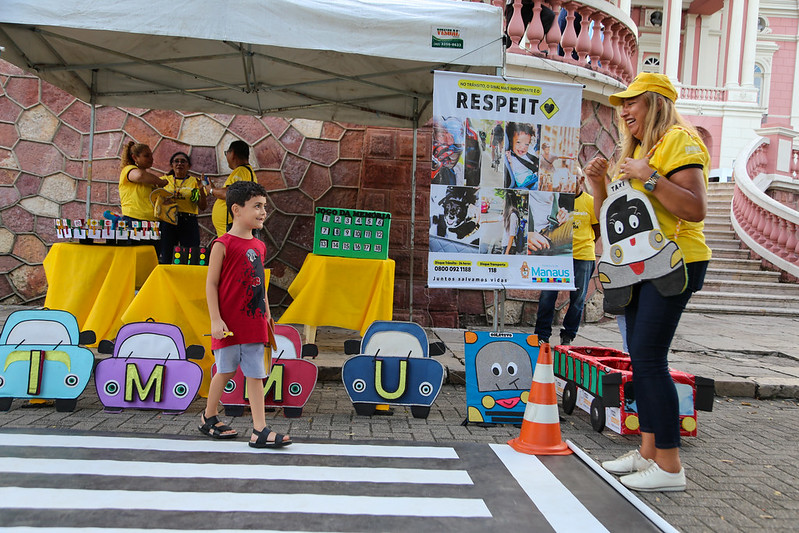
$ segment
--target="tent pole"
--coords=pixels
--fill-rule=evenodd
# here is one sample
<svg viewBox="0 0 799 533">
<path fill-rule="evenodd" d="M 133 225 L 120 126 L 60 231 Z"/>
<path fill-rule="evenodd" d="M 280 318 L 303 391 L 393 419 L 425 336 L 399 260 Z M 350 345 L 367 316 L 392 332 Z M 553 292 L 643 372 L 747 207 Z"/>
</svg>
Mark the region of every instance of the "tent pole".
<svg viewBox="0 0 799 533">
<path fill-rule="evenodd" d="M 415 226 L 416 204 L 416 175 L 417 157 L 418 117 L 418 98 L 414 98 L 413 115 L 413 138 L 411 180 L 412 178 L 411 191 L 410 235 L 410 251 L 409 274 L 409 321 L 413 321 L 413 300 L 414 278 L 414 244 Z"/>
<path fill-rule="evenodd" d="M 86 220 L 88 221 L 91 217 L 90 211 L 91 199 L 91 190 L 93 174 L 93 150 L 95 129 L 96 111 L 97 69 L 93 69 L 92 74 L 90 105 L 91 105 L 90 116 L 89 157 L 86 176 L 87 178 L 86 205 Z"/>
</svg>

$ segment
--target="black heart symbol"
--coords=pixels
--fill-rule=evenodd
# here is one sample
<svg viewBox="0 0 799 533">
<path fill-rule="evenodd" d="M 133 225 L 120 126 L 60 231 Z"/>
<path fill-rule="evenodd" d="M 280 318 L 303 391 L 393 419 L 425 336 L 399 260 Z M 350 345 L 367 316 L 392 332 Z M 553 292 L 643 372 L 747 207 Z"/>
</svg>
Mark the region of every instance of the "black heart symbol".
<svg viewBox="0 0 799 533">
<path fill-rule="evenodd" d="M 553 112 L 555 108 L 554 104 L 550 103 L 545 103 L 544 105 L 544 109 L 546 112 L 547 113 L 551 113 Z"/>
</svg>

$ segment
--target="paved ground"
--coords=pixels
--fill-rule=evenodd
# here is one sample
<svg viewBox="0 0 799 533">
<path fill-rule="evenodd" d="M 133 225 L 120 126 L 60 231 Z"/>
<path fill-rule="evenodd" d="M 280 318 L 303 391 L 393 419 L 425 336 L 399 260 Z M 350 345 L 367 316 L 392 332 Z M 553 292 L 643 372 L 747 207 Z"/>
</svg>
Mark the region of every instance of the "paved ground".
<svg viewBox="0 0 799 533">
<path fill-rule="evenodd" d="M 795 531 L 799 513 L 799 401 L 799 320 L 755 316 L 739 317 L 685 314 L 674 343 L 673 367 L 716 379 L 718 394 L 713 413 L 699 413 L 699 437 L 684 439 L 683 454 L 689 481 L 688 492 L 642 494 L 641 499 L 681 531 Z M 269 423 L 278 431 L 291 433 L 296 442 L 323 442 L 329 439 L 359 442 L 389 440 L 444 444 L 461 443 L 502 443 L 518 435 L 518 428 L 501 426 L 488 428 L 460 425 L 466 415 L 465 388 L 457 383 L 462 376 L 462 331 L 437 329 L 430 331 L 431 340 L 442 339 L 451 349 L 442 359 L 449 371 L 449 378 L 427 419 L 414 419 L 405 408 L 398 409 L 394 416 L 368 418 L 356 416 L 340 381 L 321 381 L 299 419 L 284 419 L 279 411 L 269 415 Z M 152 411 L 127 411 L 120 414 L 104 413 L 91 384 L 73 413 L 56 413 L 52 406 L 35 406 L 15 400 L 10 411 L 0 414 L 0 429 L 64 429 L 97 432 L 178 435 L 195 435 L 202 402 L 198 399 L 184 415 L 166 415 Z M 576 409 L 574 415 L 565 417 L 561 427 L 564 436 L 599 461 L 619 455 L 636 445 L 636 437 L 621 437 L 607 430 L 602 435 L 592 431 L 586 414 Z M 342 339 L 353 338 L 354 332 L 321 327 L 316 340 L 322 352 L 317 361 L 325 376 L 334 378 L 343 356 Z M 575 344 L 619 347 L 620 342 L 614 321 L 584 326 Z M 231 424 L 243 434 L 249 434 L 248 418 L 235 418 Z M 0 310 L 2 321 L 9 310 Z"/>
</svg>

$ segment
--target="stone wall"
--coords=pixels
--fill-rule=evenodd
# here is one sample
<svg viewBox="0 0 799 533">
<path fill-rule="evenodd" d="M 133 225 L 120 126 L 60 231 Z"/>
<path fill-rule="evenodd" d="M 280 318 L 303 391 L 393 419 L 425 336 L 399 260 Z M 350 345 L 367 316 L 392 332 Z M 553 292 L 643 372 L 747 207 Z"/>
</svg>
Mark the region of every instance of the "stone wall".
<svg viewBox="0 0 799 533">
<path fill-rule="evenodd" d="M 259 181 L 269 192 L 270 209 L 266 226 L 270 240 L 268 265 L 273 271 L 268 295 L 277 315 L 291 302 L 286 290 L 312 248 L 314 208 L 320 206 L 391 211 L 390 257 L 396 261 L 394 319 L 408 319 L 410 250 L 411 177 L 413 132 L 409 130 L 283 118 L 191 113 L 168 110 L 97 107 L 93 178 L 90 192 L 92 217 L 101 218 L 105 209 L 118 209 L 118 181 L 122 146 L 130 140 L 147 143 L 154 151 L 154 170 L 167 171 L 169 158 L 177 149 L 191 154 L 193 172 L 204 173 L 220 186 L 229 172 L 223 152 L 232 140 L 241 139 L 251 145 L 251 161 Z M 90 120 L 89 105 L 1 60 L 0 62 L 0 304 L 42 304 L 47 286 L 42 264 L 49 246 L 56 241 L 54 218 L 85 218 Z M 430 129 L 426 127 L 418 130 L 418 151 L 414 267 L 413 320 L 425 326 L 460 327 L 490 323 L 493 315 L 493 291 L 426 289 L 426 260 L 429 225 Z M 598 152 L 610 156 L 615 136 L 611 109 L 588 101 L 583 103 L 582 161 Z M 533 324 L 538 291 L 509 291 L 506 324 Z M 211 240 L 210 207 L 200 218 L 203 243 Z M 595 293 L 592 287 L 587 308 L 588 320 L 597 320 Z M 567 300 L 562 292 L 559 307 Z"/>
</svg>

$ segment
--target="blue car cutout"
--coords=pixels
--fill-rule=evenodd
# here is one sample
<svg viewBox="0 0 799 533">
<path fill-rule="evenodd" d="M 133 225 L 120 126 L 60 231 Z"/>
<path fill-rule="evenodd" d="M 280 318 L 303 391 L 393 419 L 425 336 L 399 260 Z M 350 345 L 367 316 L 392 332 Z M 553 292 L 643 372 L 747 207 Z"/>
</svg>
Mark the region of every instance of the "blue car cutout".
<svg viewBox="0 0 799 533">
<path fill-rule="evenodd" d="M 360 344 L 360 354 L 348 359 L 342 367 L 342 381 L 357 413 L 366 416 L 373 414 L 379 404 L 410 406 L 412 415 L 416 418 L 427 418 L 431 407 L 439 393 L 444 379 L 444 366 L 439 362 L 430 358 L 430 347 L 425 331 L 417 324 L 411 322 L 389 321 L 375 321 L 368 328 Z"/>
<path fill-rule="evenodd" d="M 94 366 L 94 355 L 90 350 L 80 345 L 95 343 L 95 335 L 93 331 L 80 332 L 76 318 L 69 312 L 60 310 L 37 309 L 15 311 L 7 318 L 0 335 L 0 411 L 8 411 L 14 398 L 25 399 L 54 399 L 57 412 L 72 412 L 77 404 L 77 399 L 87 386 Z"/>
</svg>

